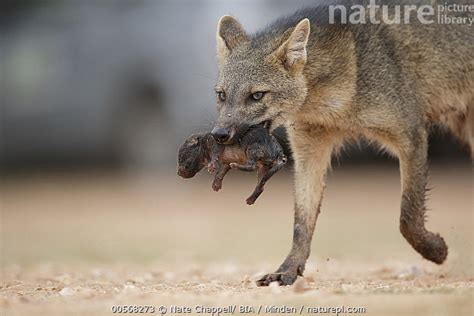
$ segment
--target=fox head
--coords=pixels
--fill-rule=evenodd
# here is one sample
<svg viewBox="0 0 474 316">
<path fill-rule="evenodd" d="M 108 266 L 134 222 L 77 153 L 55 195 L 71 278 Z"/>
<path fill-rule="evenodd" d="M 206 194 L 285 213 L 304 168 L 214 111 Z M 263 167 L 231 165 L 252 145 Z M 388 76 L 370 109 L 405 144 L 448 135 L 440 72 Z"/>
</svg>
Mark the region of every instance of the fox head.
<svg viewBox="0 0 474 316">
<path fill-rule="evenodd" d="M 268 128 L 274 128 L 284 123 L 287 116 L 298 109 L 303 104 L 307 94 L 307 86 L 303 72 L 307 57 L 306 49 L 310 31 L 310 23 L 308 19 L 301 20 L 298 24 L 279 35 L 266 34 L 248 35 L 237 20 L 230 16 L 223 16 L 218 23 L 216 39 L 217 37 L 218 80 L 215 88 L 217 104 L 219 114 L 217 122 L 212 134 L 216 141 L 223 144 L 229 144 L 239 139 L 252 126 L 260 124 Z"/>
</svg>

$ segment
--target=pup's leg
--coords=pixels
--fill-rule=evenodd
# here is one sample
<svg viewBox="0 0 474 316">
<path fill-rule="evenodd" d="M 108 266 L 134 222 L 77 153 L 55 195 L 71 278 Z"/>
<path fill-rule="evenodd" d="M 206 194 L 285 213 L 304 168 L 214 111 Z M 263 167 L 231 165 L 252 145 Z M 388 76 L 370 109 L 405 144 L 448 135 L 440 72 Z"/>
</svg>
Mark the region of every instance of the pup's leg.
<svg viewBox="0 0 474 316">
<path fill-rule="evenodd" d="M 235 163 L 231 163 L 229 164 L 232 169 L 238 169 L 242 171 L 254 171 L 257 167 L 256 161 L 255 160 L 251 160 L 249 159 L 246 164 L 242 165 L 242 164 Z"/>
<path fill-rule="evenodd" d="M 213 181 L 212 186 L 213 190 L 217 192 L 218 191 L 222 188 L 222 183 L 223 179 L 227 173 L 230 169 L 229 165 L 225 164 L 219 164 L 215 177 Z"/>
<path fill-rule="evenodd" d="M 217 144 L 212 148 L 212 149 L 210 157 L 210 161 L 208 165 L 208 172 L 213 173 L 215 173 L 217 170 L 218 166 L 218 162 L 221 155 L 225 147 L 223 145 Z"/>
<path fill-rule="evenodd" d="M 247 198 L 246 202 L 249 206 L 250 205 L 254 204 L 256 200 L 262 193 L 263 192 L 265 183 L 277 172 L 282 168 L 284 167 L 285 163 L 282 161 L 277 161 L 271 168 L 267 168 L 263 166 L 258 168 L 258 182 L 256 187 L 254 191 L 249 198 Z"/>
</svg>

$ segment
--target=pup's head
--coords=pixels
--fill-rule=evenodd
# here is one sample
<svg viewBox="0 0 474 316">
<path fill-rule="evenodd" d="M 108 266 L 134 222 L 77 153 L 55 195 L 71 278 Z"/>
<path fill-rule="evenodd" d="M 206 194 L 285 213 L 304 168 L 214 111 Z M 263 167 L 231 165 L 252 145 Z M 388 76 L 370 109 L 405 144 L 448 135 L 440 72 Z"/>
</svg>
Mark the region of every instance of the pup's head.
<svg viewBox="0 0 474 316">
<path fill-rule="evenodd" d="M 191 178 L 203 168 L 207 163 L 207 134 L 196 134 L 188 137 L 183 144 L 179 149 L 178 158 L 177 172 L 180 177 L 185 178 Z"/>
<path fill-rule="evenodd" d="M 211 133 L 218 143 L 229 144 L 240 138 L 250 126 L 261 124 L 268 128 L 275 127 L 283 122 L 284 118 L 298 109 L 303 103 L 307 94 L 307 87 L 303 72 L 307 57 L 306 48 L 310 31 L 310 23 L 308 19 L 304 19 L 278 36 L 270 34 L 259 34 L 252 36 L 247 35 L 238 21 L 230 16 L 223 16 L 218 23 L 217 34 L 217 50 L 219 74 L 216 90 L 217 107 L 219 114 L 217 124 Z"/>
</svg>

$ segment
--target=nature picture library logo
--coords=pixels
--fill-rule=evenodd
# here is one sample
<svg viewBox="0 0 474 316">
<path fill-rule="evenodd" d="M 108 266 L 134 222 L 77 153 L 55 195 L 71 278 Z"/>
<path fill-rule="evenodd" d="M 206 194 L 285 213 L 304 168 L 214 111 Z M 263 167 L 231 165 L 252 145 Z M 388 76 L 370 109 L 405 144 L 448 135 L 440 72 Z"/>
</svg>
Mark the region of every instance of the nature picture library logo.
<svg viewBox="0 0 474 316">
<path fill-rule="evenodd" d="M 417 4 L 397 4 L 393 5 L 377 4 L 375 0 L 370 0 L 368 4 L 364 5 L 360 4 L 354 4 L 349 7 L 344 5 L 329 5 L 329 23 L 333 24 L 337 22 L 344 24 L 378 24 L 382 23 L 389 24 L 410 24 L 415 19 L 424 24 L 431 24 L 435 23 L 442 24 L 462 24 L 470 26 L 474 25 L 474 4 L 461 4 L 451 3 L 415 5 Z"/>
</svg>

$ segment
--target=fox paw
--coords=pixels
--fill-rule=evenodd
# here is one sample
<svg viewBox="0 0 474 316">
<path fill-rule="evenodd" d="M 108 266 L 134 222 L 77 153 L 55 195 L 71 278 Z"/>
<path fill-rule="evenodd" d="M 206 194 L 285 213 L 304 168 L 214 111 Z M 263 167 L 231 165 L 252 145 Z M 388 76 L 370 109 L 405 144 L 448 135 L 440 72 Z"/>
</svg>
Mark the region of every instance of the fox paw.
<svg viewBox="0 0 474 316">
<path fill-rule="evenodd" d="M 293 284 L 297 278 L 298 274 L 296 272 L 292 273 L 291 274 L 288 270 L 287 272 L 278 272 L 272 273 L 265 275 L 261 278 L 256 281 L 256 285 L 259 286 L 268 286 L 273 282 L 278 282 L 279 286 L 284 286 Z"/>
<path fill-rule="evenodd" d="M 289 257 L 285 261 L 275 273 L 271 273 L 264 276 L 255 282 L 257 286 L 267 286 L 273 282 L 278 282 L 279 286 L 284 286 L 293 284 L 296 280 L 298 276 L 303 276 L 303 273 L 305 265 L 304 262 L 297 261 Z"/>
<path fill-rule="evenodd" d="M 231 169 L 238 169 L 239 167 L 240 166 L 236 163 L 230 163 L 229 165 Z"/>
<path fill-rule="evenodd" d="M 429 233 L 425 238 L 422 243 L 415 248 L 424 258 L 433 262 L 437 264 L 442 264 L 447 257 L 448 253 L 448 248 L 443 238 L 438 234 Z"/>
</svg>

